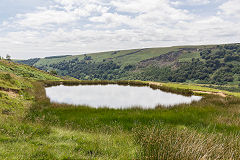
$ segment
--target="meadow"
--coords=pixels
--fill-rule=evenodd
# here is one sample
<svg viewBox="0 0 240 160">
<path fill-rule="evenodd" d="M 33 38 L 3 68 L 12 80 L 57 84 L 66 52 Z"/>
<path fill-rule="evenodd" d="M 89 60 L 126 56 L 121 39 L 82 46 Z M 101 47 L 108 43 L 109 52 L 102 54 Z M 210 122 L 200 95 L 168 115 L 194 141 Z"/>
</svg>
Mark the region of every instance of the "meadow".
<svg viewBox="0 0 240 160">
<path fill-rule="evenodd" d="M 0 105 L 1 109 L 0 124 L 0 159 L 113 159 L 223 159 L 240 159 L 239 141 L 240 135 L 240 104 L 239 93 L 227 92 L 198 85 L 188 84 L 133 81 L 82 81 L 58 80 L 60 78 L 24 65 L 14 65 L 14 63 L 3 61 L 2 65 L 4 69 L 0 75 Z M 168 92 L 190 95 L 195 94 L 205 96 L 201 101 L 190 104 L 183 104 L 169 108 L 159 106 L 155 109 L 144 110 L 139 108 L 127 109 L 123 110 L 119 109 L 109 109 L 107 108 L 95 109 L 88 106 L 77 106 L 62 104 L 51 103 L 45 94 L 44 86 L 49 86 L 62 84 L 67 85 L 81 85 L 100 84 L 108 84 L 135 85 L 139 86 L 147 85 L 154 89 L 161 89 Z M 213 94 L 223 92 L 225 96 L 219 96 Z M 26 72 L 34 73 L 30 77 Z M 8 68 L 15 69 L 8 72 Z"/>
<path fill-rule="evenodd" d="M 78 145 L 69 149 L 69 158 L 76 159 L 80 156 L 89 159 L 202 159 L 240 159 L 239 141 L 240 121 L 239 115 L 240 111 L 239 106 L 240 102 L 239 98 L 231 96 L 223 97 L 215 95 L 205 95 L 203 99 L 199 102 L 195 102 L 189 105 L 184 104 L 168 108 L 160 106 L 155 109 L 144 110 L 137 108 L 121 110 L 110 109 L 106 108 L 96 109 L 86 106 L 75 106 L 71 105 L 50 103 L 49 99 L 44 96 L 36 97 L 35 103 L 29 111 L 24 120 L 36 124 L 37 123 L 52 128 L 56 128 L 76 133 L 73 137 L 77 136 L 77 133 L 85 133 L 78 141 Z M 40 90 L 38 86 L 37 95 L 44 95 L 44 89 Z M 61 156 L 56 153 L 53 148 L 49 154 Z"/>
</svg>

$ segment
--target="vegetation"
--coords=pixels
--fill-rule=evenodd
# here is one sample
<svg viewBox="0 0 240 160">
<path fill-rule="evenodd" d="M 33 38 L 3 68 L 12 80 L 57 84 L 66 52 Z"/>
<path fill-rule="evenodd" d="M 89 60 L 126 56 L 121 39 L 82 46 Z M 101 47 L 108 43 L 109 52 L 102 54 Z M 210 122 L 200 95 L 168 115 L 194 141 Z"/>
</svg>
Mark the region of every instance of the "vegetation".
<svg viewBox="0 0 240 160">
<path fill-rule="evenodd" d="M 112 81 L 100 80 L 92 81 L 64 80 L 48 73 L 25 65 L 18 64 L 8 61 L 0 60 L 0 114 L 0 156 L 1 159 L 179 159 L 183 160 L 192 159 L 239 159 L 240 155 L 240 119 L 239 115 L 240 93 L 219 90 L 215 84 L 209 87 L 209 85 L 169 83 L 163 83 L 147 81 L 132 81 L 126 80 Z M 148 85 L 155 89 L 162 89 L 166 91 L 184 94 L 201 94 L 204 96 L 201 101 L 190 104 L 183 104 L 169 108 L 159 106 L 155 109 L 144 110 L 139 108 L 125 109 L 124 110 L 103 108 L 95 109 L 88 106 L 75 106 L 71 105 L 50 103 L 50 100 L 46 97 L 44 87 L 47 86 L 63 84 L 65 85 L 92 84 L 100 84 L 104 84 L 115 83 L 125 85 Z M 128 64 L 124 67 L 116 68 L 116 70 L 125 70 L 134 71 L 137 75 L 142 72 Z M 145 50 L 136 50 L 127 55 L 142 54 Z M 124 58 L 127 53 L 118 53 L 112 55 Z M 167 74 L 170 68 L 162 68 L 160 73 Z M 182 57 L 182 62 L 192 63 L 186 57 Z M 91 56 L 91 59 L 87 58 L 83 61 L 93 61 L 95 56 Z M 214 95 L 222 92 L 223 96 Z M 146 77 L 151 77 L 151 74 L 145 74 Z M 103 62 L 94 62 L 98 65 Z M 175 51 L 172 55 L 177 55 Z M 105 63 L 115 63 L 109 61 Z"/>
<path fill-rule="evenodd" d="M 237 45 L 231 45 L 217 46 L 216 48 L 212 49 L 207 49 L 203 50 L 200 52 L 201 58 L 193 59 L 192 58 L 192 62 L 189 62 L 181 65 L 179 69 L 177 69 L 173 76 L 170 77 L 169 80 L 174 81 L 180 82 L 184 82 L 188 80 L 192 80 L 192 81 L 196 80 L 201 81 L 204 83 L 221 84 L 225 84 L 229 82 L 238 81 L 238 79 L 234 79 L 234 76 L 239 78 L 240 74 L 239 70 L 240 54 L 240 45 L 235 44 Z"/>
<path fill-rule="evenodd" d="M 6 60 L 10 61 L 11 59 L 11 57 L 8 53 L 6 56 Z"/>
<path fill-rule="evenodd" d="M 41 80 L 60 80 L 61 78 L 56 77 L 49 74 L 43 71 L 41 71 L 33 67 L 31 67 L 27 65 L 21 65 L 8 61 L 4 60 L 0 60 L 0 72 L 2 73 L 4 72 L 8 74 L 14 74 L 18 76 L 32 79 Z"/>
<path fill-rule="evenodd" d="M 111 61 L 110 62 L 98 63 L 94 63 L 88 60 L 87 55 L 84 60 L 80 61 L 76 58 L 72 60 L 67 63 L 64 61 L 57 64 L 53 64 L 49 66 L 51 67 L 58 70 L 63 70 L 70 71 L 62 74 L 62 75 L 66 75 L 74 77 L 80 79 L 87 80 L 100 79 L 105 80 L 118 79 L 119 77 L 120 66 L 116 64 Z"/>
<path fill-rule="evenodd" d="M 239 63 L 240 59 L 240 44 L 228 44 L 226 45 L 198 46 L 193 46 L 162 48 L 143 49 L 139 50 L 118 51 L 75 56 L 61 56 L 42 59 L 33 59 L 17 62 L 35 66 L 40 69 L 47 71 L 55 70 L 60 75 L 73 77 L 82 80 L 137 80 L 150 81 L 173 82 L 189 82 L 199 84 L 215 84 L 223 86 L 222 88 L 231 91 L 237 91 L 236 85 L 240 85 L 240 67 Z M 228 85 L 225 88 L 223 85 Z"/>
<path fill-rule="evenodd" d="M 107 135 L 114 138 L 118 134 L 125 135 L 130 143 L 132 149 L 118 154 L 123 155 L 128 159 L 132 157 L 136 159 L 199 159 L 203 158 L 210 159 L 238 159 L 240 155 L 238 138 L 240 129 L 238 126 L 240 120 L 238 115 L 239 111 L 239 105 L 240 99 L 233 97 L 224 98 L 219 96 L 207 95 L 202 101 L 187 105 L 183 104 L 169 109 L 161 107 L 154 110 L 142 110 L 137 108 L 133 109 L 119 110 L 109 109 L 105 108 L 99 109 L 90 108 L 86 106 L 76 106 L 61 104 L 51 104 L 48 99 L 43 97 L 35 103 L 28 113 L 26 119 L 33 123 L 39 123 L 48 126 L 53 126 L 57 128 L 66 128 L 79 132 L 83 131 L 88 134 L 101 135 Z M 99 145 L 93 142 L 94 146 L 88 147 L 92 145 L 83 141 L 79 149 L 90 158 L 118 159 L 118 156 L 113 156 L 115 152 L 115 148 L 109 148 L 109 150 L 99 148 Z M 122 139 L 117 145 L 122 146 L 127 140 Z M 71 154 L 71 158 L 76 158 L 72 147 Z M 109 152 L 108 157 L 105 157 L 107 152 Z M 88 149 L 86 150 L 86 144 Z"/>
</svg>

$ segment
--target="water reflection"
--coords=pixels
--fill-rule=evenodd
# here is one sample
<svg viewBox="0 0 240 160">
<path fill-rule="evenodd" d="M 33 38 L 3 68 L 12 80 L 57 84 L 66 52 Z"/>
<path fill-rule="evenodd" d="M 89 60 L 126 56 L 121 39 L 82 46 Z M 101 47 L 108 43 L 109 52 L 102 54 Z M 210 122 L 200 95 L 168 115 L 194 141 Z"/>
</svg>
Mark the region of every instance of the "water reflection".
<svg viewBox="0 0 240 160">
<path fill-rule="evenodd" d="M 139 107 L 147 109 L 150 108 L 154 108 L 158 105 L 171 106 L 178 104 L 185 103 L 189 104 L 193 101 L 198 101 L 202 98 L 198 96 L 187 97 L 180 95 L 164 92 L 160 90 L 154 90 L 148 87 L 120 86 L 122 85 L 90 85 L 68 86 L 64 86 L 60 85 L 62 86 L 57 86 L 46 88 L 46 93 L 52 102 L 71 104 L 78 105 L 85 105 L 97 108 L 101 107 L 116 108 L 114 109 L 123 108 Z"/>
</svg>

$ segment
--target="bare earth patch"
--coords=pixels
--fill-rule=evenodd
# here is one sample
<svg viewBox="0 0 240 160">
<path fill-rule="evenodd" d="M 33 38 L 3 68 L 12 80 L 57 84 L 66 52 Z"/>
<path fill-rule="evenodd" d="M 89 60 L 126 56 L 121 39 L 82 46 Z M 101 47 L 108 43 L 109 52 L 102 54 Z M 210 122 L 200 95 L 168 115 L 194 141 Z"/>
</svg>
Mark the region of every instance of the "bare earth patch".
<svg viewBox="0 0 240 160">
<path fill-rule="evenodd" d="M 10 91 L 3 91 L 11 98 L 17 98 L 19 95 L 17 93 Z"/>
<path fill-rule="evenodd" d="M 215 92 L 203 91 L 199 91 L 193 90 L 193 92 L 198 93 L 206 94 L 210 94 L 217 95 L 223 97 L 227 97 L 227 95 L 222 92 Z"/>
</svg>

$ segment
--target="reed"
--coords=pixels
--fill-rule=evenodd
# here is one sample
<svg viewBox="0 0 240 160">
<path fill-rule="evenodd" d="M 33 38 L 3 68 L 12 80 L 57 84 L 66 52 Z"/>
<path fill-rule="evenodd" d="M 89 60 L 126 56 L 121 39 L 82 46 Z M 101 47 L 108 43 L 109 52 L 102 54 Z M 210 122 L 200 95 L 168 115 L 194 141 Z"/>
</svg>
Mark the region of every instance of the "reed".
<svg viewBox="0 0 240 160">
<path fill-rule="evenodd" d="M 193 95 L 193 91 L 192 91 L 188 89 L 183 89 L 175 88 L 164 86 L 156 85 L 154 84 L 150 84 L 150 87 L 153 89 L 159 89 L 166 92 L 174 93 L 183 95 L 188 96 L 189 96 Z"/>
<path fill-rule="evenodd" d="M 123 85 L 128 86 L 126 85 L 133 86 L 148 86 L 153 89 L 158 89 L 167 92 L 179 94 L 187 96 L 189 96 L 193 95 L 193 92 L 189 89 L 182 89 L 170 87 L 155 84 L 151 84 L 150 82 L 141 81 L 125 80 L 112 81 L 104 80 L 83 80 L 71 81 L 68 80 L 64 81 L 40 81 L 43 82 L 45 85 L 45 87 L 48 87 L 62 85 L 70 86 L 85 85 L 105 85 L 112 84 Z"/>
<path fill-rule="evenodd" d="M 150 128 L 146 127 L 141 129 L 135 129 L 134 134 L 135 132 L 136 138 L 136 143 L 140 144 L 142 149 L 138 156 L 139 159 L 160 159 L 164 160 L 171 159 L 181 160 L 198 159 L 239 159 L 240 157 L 239 146 L 240 148 L 240 142 L 236 139 L 239 139 L 240 137 L 239 135 L 230 135 L 228 136 L 220 134 L 204 133 L 199 133 L 195 131 L 182 127 L 183 128 L 178 128 L 166 126 L 156 127 Z"/>
<path fill-rule="evenodd" d="M 86 155 L 88 159 L 129 159 L 177 159 L 181 160 L 196 159 L 240 159 L 240 120 L 239 115 L 240 111 L 239 107 L 240 99 L 236 97 L 222 97 L 214 95 L 205 95 L 201 101 L 190 103 L 192 104 L 182 104 L 168 108 L 160 106 L 154 109 L 143 110 L 139 108 L 125 109 L 115 109 L 101 108 L 97 109 L 86 106 L 78 106 L 62 104 L 50 103 L 49 99 L 40 95 L 44 95 L 44 87 L 39 83 L 35 85 L 36 91 L 35 90 L 36 99 L 34 104 L 25 117 L 25 121 L 34 124 L 40 124 L 51 128 L 64 129 L 75 132 L 74 137 L 82 132 L 86 133 L 84 139 L 79 139 L 74 148 L 69 149 L 69 152 L 74 155 L 82 154 Z M 107 139 L 107 145 L 104 140 L 98 137 L 100 135 L 115 137 L 117 134 L 120 138 Z M 130 81 L 113 82 L 112 84 L 120 84 L 128 85 L 136 82 Z M 89 85 L 88 81 L 77 81 L 76 85 L 81 84 L 85 84 Z M 92 139 L 88 141 L 85 139 L 91 135 Z M 109 81 L 104 81 L 103 84 L 109 84 Z M 161 88 L 158 85 L 151 87 Z M 141 85 L 142 83 L 137 82 L 136 85 Z M 54 156 L 58 154 L 54 150 Z M 95 81 L 90 83 L 95 85 Z M 113 145 L 116 147 L 111 147 Z"/>
</svg>

